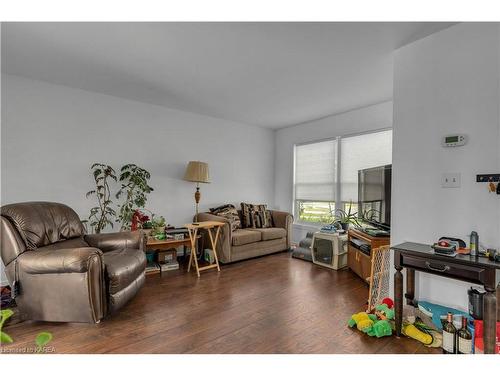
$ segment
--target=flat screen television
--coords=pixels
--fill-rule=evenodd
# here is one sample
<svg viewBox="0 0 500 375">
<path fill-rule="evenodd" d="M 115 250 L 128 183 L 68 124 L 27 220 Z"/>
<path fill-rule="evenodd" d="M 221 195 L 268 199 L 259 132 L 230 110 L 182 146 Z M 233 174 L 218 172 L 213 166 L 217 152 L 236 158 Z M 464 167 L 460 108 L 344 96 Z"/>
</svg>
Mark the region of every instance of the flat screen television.
<svg viewBox="0 0 500 375">
<path fill-rule="evenodd" d="M 386 165 L 360 170 L 358 172 L 358 217 L 365 222 L 377 228 L 390 231 L 391 209 L 391 187 L 392 165 Z"/>
</svg>

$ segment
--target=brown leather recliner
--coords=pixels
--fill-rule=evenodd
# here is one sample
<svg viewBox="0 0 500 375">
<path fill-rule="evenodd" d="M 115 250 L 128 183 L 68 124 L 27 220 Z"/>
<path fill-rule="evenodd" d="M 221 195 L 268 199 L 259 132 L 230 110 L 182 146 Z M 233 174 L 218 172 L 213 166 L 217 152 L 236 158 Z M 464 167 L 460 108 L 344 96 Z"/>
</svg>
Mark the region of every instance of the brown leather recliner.
<svg viewBox="0 0 500 375">
<path fill-rule="evenodd" d="M 18 282 L 20 293 L 16 299 L 22 319 L 61 322 L 98 322 L 105 316 L 118 310 L 137 293 L 144 283 L 146 262 L 144 251 L 144 237 L 138 232 L 123 232 L 117 233 L 85 235 L 85 229 L 75 211 L 63 204 L 47 202 L 28 202 L 8 205 L 1 207 L 0 226 L 0 250 L 9 283 Z"/>
</svg>

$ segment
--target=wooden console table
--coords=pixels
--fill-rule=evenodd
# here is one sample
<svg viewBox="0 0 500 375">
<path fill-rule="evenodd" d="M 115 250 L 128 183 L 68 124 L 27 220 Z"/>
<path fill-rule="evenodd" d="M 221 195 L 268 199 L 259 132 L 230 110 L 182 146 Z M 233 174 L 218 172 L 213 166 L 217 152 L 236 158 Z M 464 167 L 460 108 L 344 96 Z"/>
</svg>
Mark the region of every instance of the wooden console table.
<svg viewBox="0 0 500 375">
<path fill-rule="evenodd" d="M 183 226 L 188 229 L 192 249 L 196 249 L 195 245 L 196 239 L 198 235 L 198 230 L 204 229 L 208 232 L 214 254 L 215 263 L 207 266 L 199 267 L 197 257 L 193 255 L 194 251 L 191 251 L 190 256 L 188 267 L 188 273 L 193 263 L 198 277 L 200 277 L 200 271 L 207 270 L 213 268 L 217 268 L 218 272 L 220 272 L 220 269 L 216 249 L 217 242 L 219 237 L 221 227 L 225 225 L 225 223 L 216 221 L 207 221 L 194 224 L 192 223 Z M 212 233 L 212 229 L 215 229 L 215 238 Z"/>
<path fill-rule="evenodd" d="M 401 336 L 403 303 L 404 296 L 408 305 L 415 305 L 414 297 L 415 291 L 415 271 L 423 272 L 476 284 L 483 285 L 486 291 L 483 302 L 484 336 L 484 352 L 490 354 L 495 352 L 497 314 L 500 319 L 500 310 L 495 291 L 500 295 L 500 284 L 496 288 L 496 270 L 500 268 L 500 263 L 494 262 L 482 257 L 477 258 L 459 254 L 454 257 L 449 257 L 435 254 L 431 246 L 417 243 L 407 242 L 391 247 L 394 252 L 394 264 L 396 271 L 394 275 L 395 312 L 396 336 Z M 406 268 L 406 285 L 407 293 L 403 296 L 403 268 Z"/>
</svg>

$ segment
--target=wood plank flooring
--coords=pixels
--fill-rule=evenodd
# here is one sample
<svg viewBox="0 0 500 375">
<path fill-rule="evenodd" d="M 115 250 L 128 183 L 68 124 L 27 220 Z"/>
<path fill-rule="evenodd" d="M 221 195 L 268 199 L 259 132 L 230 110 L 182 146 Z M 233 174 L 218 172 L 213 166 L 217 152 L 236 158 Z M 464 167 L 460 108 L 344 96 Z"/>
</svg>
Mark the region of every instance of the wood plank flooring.
<svg viewBox="0 0 500 375">
<path fill-rule="evenodd" d="M 335 271 L 316 266 L 311 263 L 291 258 L 290 253 L 277 254 L 223 266 L 221 272 L 205 271 L 198 280 L 194 272 L 187 274 L 184 268 L 163 276 L 157 275 L 148 276 L 146 284 L 139 294 L 121 311 L 97 324 L 24 322 L 5 327 L 5 331 L 16 340 L 9 348 L 33 347 L 34 338 L 39 331 L 50 331 L 54 337 L 52 344 L 56 353 L 431 353 L 440 351 L 430 349 L 411 339 L 390 337 L 380 339 L 369 337 L 345 325 L 352 313 L 363 310 L 368 292 L 367 286 L 349 270 Z"/>
</svg>

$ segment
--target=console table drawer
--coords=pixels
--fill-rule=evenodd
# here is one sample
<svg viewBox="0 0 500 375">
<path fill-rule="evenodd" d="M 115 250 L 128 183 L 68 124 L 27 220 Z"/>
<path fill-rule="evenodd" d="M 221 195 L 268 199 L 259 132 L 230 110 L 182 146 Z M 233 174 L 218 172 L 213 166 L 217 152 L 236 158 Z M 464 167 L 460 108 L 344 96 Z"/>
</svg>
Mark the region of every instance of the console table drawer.
<svg viewBox="0 0 500 375">
<path fill-rule="evenodd" d="M 401 264 L 402 266 L 424 271 L 430 273 L 436 274 L 471 282 L 482 284 L 485 282 L 485 273 L 484 269 L 477 267 L 456 263 L 449 259 L 438 260 L 426 258 L 405 254 L 401 254 Z"/>
</svg>

